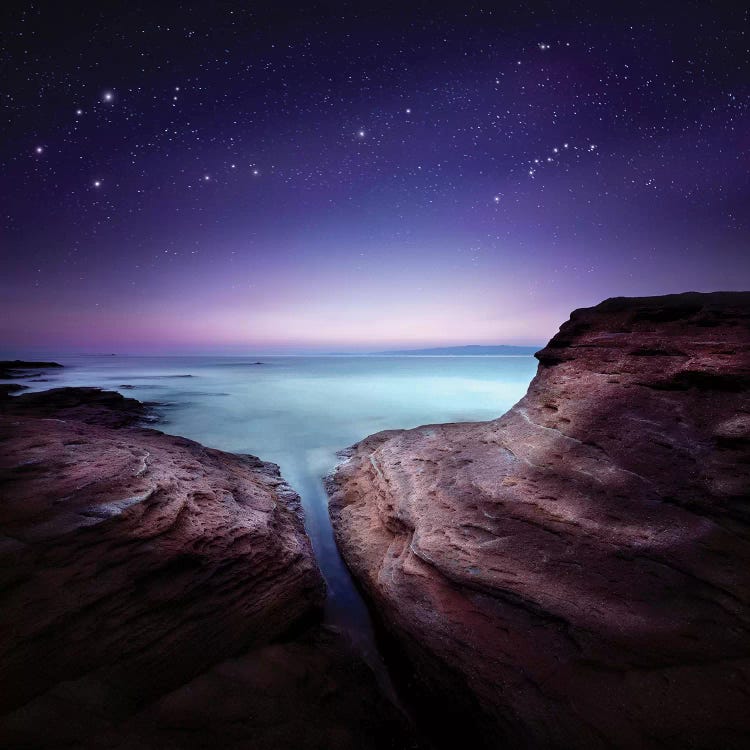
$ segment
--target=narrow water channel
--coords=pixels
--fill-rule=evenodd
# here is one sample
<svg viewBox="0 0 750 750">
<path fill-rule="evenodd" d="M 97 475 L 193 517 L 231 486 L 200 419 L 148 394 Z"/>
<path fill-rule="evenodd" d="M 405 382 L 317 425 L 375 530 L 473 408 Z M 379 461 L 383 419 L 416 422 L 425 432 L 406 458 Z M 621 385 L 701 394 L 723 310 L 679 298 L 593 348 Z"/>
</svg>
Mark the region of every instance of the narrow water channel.
<svg viewBox="0 0 750 750">
<path fill-rule="evenodd" d="M 320 475 L 315 471 L 311 472 L 303 457 L 292 456 L 281 467 L 282 474 L 303 499 L 305 511 L 305 526 L 327 587 L 327 595 L 324 613 L 324 623 L 333 627 L 346 635 L 356 650 L 372 670 L 382 691 L 392 702 L 397 703 L 396 694 L 384 660 L 377 646 L 372 620 L 368 609 L 336 545 L 332 527 L 327 509 L 327 495 Z"/>
</svg>

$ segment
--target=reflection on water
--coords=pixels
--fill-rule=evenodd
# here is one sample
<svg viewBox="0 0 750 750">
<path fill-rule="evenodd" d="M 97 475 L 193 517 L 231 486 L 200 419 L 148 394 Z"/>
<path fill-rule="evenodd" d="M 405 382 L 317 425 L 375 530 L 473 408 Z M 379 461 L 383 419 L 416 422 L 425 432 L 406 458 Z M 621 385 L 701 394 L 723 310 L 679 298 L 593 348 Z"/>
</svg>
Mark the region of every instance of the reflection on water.
<svg viewBox="0 0 750 750">
<path fill-rule="evenodd" d="M 209 446 L 233 452 L 250 453 L 279 464 L 283 476 L 301 496 L 308 531 L 329 590 L 326 620 L 346 631 L 379 673 L 369 616 L 334 544 L 322 479 L 336 466 L 336 452 L 382 429 L 407 428 L 433 422 L 487 420 L 501 415 L 523 395 L 537 367 L 533 357 L 128 357 L 56 357 L 67 368 L 44 373 L 49 382 L 27 383 L 37 390 L 64 385 L 98 385 L 142 400 L 161 402 L 162 430 L 187 437 Z"/>
</svg>

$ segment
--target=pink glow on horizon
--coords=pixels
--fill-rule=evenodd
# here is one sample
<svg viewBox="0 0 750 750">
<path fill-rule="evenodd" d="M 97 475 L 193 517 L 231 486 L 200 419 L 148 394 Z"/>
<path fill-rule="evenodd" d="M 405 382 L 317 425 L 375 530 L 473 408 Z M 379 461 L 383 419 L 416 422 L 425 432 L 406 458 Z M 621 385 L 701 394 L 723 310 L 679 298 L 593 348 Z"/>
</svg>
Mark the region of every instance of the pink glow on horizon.
<svg viewBox="0 0 750 750">
<path fill-rule="evenodd" d="M 610 296 L 681 292 L 683 283 L 654 274 L 646 276 L 627 275 L 617 266 L 600 273 L 595 285 L 587 275 L 563 274 L 542 257 L 530 255 L 522 266 L 512 264 L 505 255 L 483 266 L 437 265 L 432 255 L 453 258 L 461 238 L 445 235 L 439 242 L 429 237 L 409 254 L 394 245 L 364 260 L 359 254 L 337 250 L 328 256 L 306 251 L 304 244 L 267 246 L 267 258 L 237 255 L 220 244 L 215 251 L 223 260 L 196 257 L 172 266 L 162 275 L 144 274 L 135 285 L 128 274 L 113 274 L 108 268 L 96 269 L 59 288 L 35 287 L 33 306 L 22 285 L 7 290 L 7 316 L 0 321 L 0 345 L 9 353 L 32 350 L 111 353 L 244 353 L 360 351 L 474 344 L 544 345 L 575 308 L 593 305 Z"/>
<path fill-rule="evenodd" d="M 252 299 L 234 302 L 172 300 L 150 301 L 128 311 L 118 307 L 72 310 L 61 305 L 56 309 L 36 309 L 15 322 L 13 327 L 0 326 L 3 344 L 11 348 L 36 348 L 99 352 L 266 351 L 371 351 L 381 349 L 471 344 L 539 344 L 549 339 L 560 323 L 560 314 L 553 310 L 531 309 L 521 300 L 466 298 L 462 301 L 443 297 L 444 289 L 427 299 L 394 298 L 379 305 L 371 300 L 381 292 L 358 290 L 333 296 L 326 291 L 311 298 L 283 295 L 259 309 Z"/>
</svg>

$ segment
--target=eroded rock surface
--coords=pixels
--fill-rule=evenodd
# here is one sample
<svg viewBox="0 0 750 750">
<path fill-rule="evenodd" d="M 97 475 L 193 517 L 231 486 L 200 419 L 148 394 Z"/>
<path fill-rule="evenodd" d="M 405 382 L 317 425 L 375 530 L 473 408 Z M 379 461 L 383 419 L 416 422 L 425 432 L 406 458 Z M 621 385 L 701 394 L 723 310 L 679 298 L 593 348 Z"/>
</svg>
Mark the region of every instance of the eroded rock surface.
<svg viewBox="0 0 750 750">
<path fill-rule="evenodd" d="M 185 439 L 127 425 L 143 416 L 143 406 L 129 398 L 93 389 L 64 389 L 4 399 L 0 405 L 0 747 L 60 747 L 73 745 L 120 724 L 153 701 L 238 652 L 267 644 L 319 609 L 325 588 L 303 528 L 298 497 L 282 479 L 275 464 L 210 449 Z"/>
<path fill-rule="evenodd" d="M 356 445 L 329 483 L 332 519 L 342 552 L 414 675 L 413 683 L 444 739 L 456 734 L 488 747 L 740 748 L 750 739 L 750 293 L 690 294 L 665 297 L 609 300 L 591 309 L 576 310 L 538 357 L 541 366 L 526 395 L 506 416 L 492 422 L 438 425 L 374 435 Z"/>
</svg>

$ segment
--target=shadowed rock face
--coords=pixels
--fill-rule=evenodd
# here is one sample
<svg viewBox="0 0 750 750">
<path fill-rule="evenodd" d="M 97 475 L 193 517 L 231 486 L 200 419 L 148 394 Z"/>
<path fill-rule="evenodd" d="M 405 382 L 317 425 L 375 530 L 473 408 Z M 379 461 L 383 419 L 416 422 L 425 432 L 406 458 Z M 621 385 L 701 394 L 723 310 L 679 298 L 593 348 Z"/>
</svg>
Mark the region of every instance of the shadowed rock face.
<svg viewBox="0 0 750 750">
<path fill-rule="evenodd" d="M 508 414 L 493 422 L 437 425 L 375 435 L 357 444 L 329 482 L 332 518 L 341 550 L 414 676 L 413 684 L 446 739 L 451 724 L 476 731 L 476 743 L 491 747 L 635 748 L 748 747 L 750 727 L 750 293 L 689 294 L 666 297 L 609 300 L 593 308 L 576 311 L 538 356 L 541 366 L 526 395 Z"/>
<path fill-rule="evenodd" d="M 165 696 L 112 731 L 102 733 L 87 748 L 107 748 L 112 750 L 273 750 L 417 750 L 425 747 L 410 735 L 403 718 L 377 690 L 372 673 L 338 634 L 325 628 L 312 628 L 293 640 L 271 644 L 223 661 L 185 685 Z"/>
<path fill-rule="evenodd" d="M 112 429 L 110 425 L 130 424 L 145 411 L 137 401 L 94 389 L 65 389 L 4 399 L 0 404 L 0 746 L 64 746 L 117 724 L 159 696 L 187 682 L 211 666 L 244 649 L 264 646 L 320 607 L 325 590 L 301 521 L 298 497 L 280 477 L 277 467 L 250 456 L 232 455 L 156 431 L 134 428 Z"/>
</svg>

